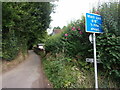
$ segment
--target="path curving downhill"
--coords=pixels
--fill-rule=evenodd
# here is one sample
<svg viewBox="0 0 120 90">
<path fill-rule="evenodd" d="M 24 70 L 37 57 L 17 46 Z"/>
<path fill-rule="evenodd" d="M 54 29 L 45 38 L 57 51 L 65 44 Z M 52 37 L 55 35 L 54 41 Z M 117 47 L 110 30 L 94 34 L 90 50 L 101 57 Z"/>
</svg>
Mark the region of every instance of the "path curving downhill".
<svg viewBox="0 0 120 90">
<path fill-rule="evenodd" d="M 37 55 L 31 50 L 30 52 L 29 50 L 29 55 L 27 59 L 13 69 L 7 72 L 2 75 L 2 88 L 51 88 L 51 86 L 49 82 L 45 76 L 41 65 L 40 57 Z"/>
</svg>

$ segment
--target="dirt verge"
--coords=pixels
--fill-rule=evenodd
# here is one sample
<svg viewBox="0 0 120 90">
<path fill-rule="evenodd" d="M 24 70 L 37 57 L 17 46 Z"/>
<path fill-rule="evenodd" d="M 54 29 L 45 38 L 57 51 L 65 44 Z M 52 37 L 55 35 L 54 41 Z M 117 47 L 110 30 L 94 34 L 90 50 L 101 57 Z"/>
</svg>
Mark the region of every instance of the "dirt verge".
<svg viewBox="0 0 120 90">
<path fill-rule="evenodd" d="M 28 54 L 24 55 L 20 52 L 16 58 L 14 60 L 10 61 L 2 60 L 2 73 L 4 73 L 10 70 L 15 67 L 19 64 L 23 62 L 28 56 Z"/>
</svg>

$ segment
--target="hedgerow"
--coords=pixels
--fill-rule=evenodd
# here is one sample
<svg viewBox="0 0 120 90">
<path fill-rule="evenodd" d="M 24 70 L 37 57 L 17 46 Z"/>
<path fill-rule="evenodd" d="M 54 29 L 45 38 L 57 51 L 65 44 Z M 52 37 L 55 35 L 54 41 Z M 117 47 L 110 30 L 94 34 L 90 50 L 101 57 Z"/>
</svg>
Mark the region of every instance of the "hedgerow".
<svg viewBox="0 0 120 90">
<path fill-rule="evenodd" d="M 120 3 L 118 2 L 107 2 L 109 3 L 104 3 L 99 7 L 98 11 L 99 11 L 101 16 L 102 16 L 103 23 L 103 27 L 104 33 L 99 35 L 97 38 L 97 43 L 98 47 L 97 49 L 98 53 L 98 57 L 102 60 L 103 63 L 102 63 L 105 70 L 108 71 L 109 76 L 110 75 L 117 80 L 118 80 L 119 83 L 120 79 L 119 81 L 120 75 L 120 66 L 119 68 L 120 64 L 120 11 L 119 13 L 120 7 Z"/>
<path fill-rule="evenodd" d="M 88 51 L 92 46 L 89 41 L 89 37 L 88 39 L 89 34 L 85 32 L 85 18 L 83 15 L 82 20 L 79 20 L 71 22 L 65 29 L 64 27 L 64 32 L 63 32 L 60 34 L 50 37 L 47 41 L 45 45 L 46 45 L 45 48 L 46 52 L 58 53 L 61 52 L 65 53 L 67 56 L 76 57 L 78 56 L 84 58 L 84 60 L 87 56 L 90 57 L 92 53 Z"/>
<path fill-rule="evenodd" d="M 19 52 L 26 53 L 28 49 L 32 49 L 33 45 L 35 45 L 39 43 L 43 43 L 47 34 L 47 32 L 46 31 L 49 26 L 51 19 L 50 15 L 53 10 L 53 4 L 52 4 L 49 2 L 38 2 L 40 3 L 32 2 L 3 2 L 2 5 L 2 55 L 1 57 L 6 60 L 12 60 L 17 56 Z"/>
<path fill-rule="evenodd" d="M 119 12 L 120 8 L 120 3 L 116 2 L 112 2 L 110 3 L 104 3 L 97 9 L 97 14 L 100 14 L 102 17 L 103 25 L 102 23 L 102 28 L 104 31 L 104 33 L 102 34 L 96 34 L 97 52 L 97 59 L 99 59 L 103 62 L 99 65 L 100 67 L 100 69 L 104 72 L 102 73 L 106 73 L 105 75 L 106 79 L 108 77 L 114 78 L 118 83 L 120 82 L 119 78 L 120 78 L 120 41 L 120 16 Z M 52 37 L 47 40 L 46 45 L 46 51 L 48 52 L 57 53 L 61 52 L 65 54 L 67 56 L 71 58 L 72 57 L 76 58 L 78 64 L 81 64 L 81 62 L 85 62 L 85 58 L 90 57 L 94 58 L 93 57 L 93 47 L 89 40 L 89 33 L 86 33 L 85 30 L 85 17 L 83 16 L 81 20 L 79 20 L 72 22 L 62 29 L 64 29 L 64 31 L 62 34 L 58 35 Z"/>
</svg>

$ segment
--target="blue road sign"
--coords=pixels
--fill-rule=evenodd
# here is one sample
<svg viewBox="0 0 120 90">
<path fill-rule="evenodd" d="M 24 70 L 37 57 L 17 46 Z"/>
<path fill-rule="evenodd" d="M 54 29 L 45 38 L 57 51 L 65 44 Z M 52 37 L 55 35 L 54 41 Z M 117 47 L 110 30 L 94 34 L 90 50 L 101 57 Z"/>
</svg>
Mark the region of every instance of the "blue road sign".
<svg viewBox="0 0 120 90">
<path fill-rule="evenodd" d="M 86 13 L 86 32 L 99 33 L 103 33 L 102 26 L 102 20 L 101 16 L 96 14 Z"/>
</svg>

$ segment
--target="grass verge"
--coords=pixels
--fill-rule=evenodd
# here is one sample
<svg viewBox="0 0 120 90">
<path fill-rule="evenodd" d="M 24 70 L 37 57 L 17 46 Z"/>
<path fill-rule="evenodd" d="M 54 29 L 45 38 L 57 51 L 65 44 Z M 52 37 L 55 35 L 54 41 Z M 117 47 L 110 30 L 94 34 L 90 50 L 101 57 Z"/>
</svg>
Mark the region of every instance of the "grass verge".
<svg viewBox="0 0 120 90">
<path fill-rule="evenodd" d="M 48 54 L 44 57 L 43 57 L 42 61 L 46 75 L 51 83 L 52 83 L 54 88 L 94 88 L 95 84 L 94 83 L 94 71 L 93 67 L 90 67 L 93 65 L 89 65 L 90 68 L 93 68 L 91 69 L 83 69 L 84 67 L 82 68 L 75 65 L 71 62 L 66 61 L 64 54 L 57 54 L 57 57 L 56 55 Z M 103 75 L 101 71 L 100 70 L 98 74 L 99 88 L 118 88 L 117 84 L 108 77 L 108 78 Z"/>
</svg>

